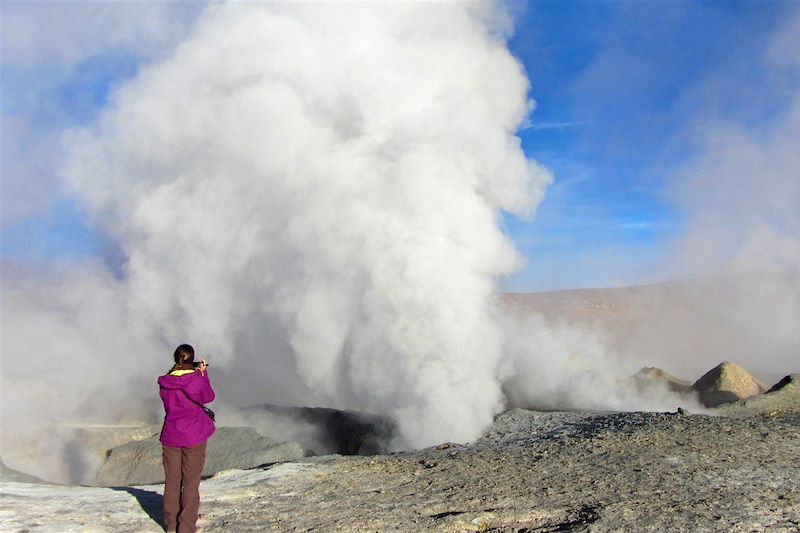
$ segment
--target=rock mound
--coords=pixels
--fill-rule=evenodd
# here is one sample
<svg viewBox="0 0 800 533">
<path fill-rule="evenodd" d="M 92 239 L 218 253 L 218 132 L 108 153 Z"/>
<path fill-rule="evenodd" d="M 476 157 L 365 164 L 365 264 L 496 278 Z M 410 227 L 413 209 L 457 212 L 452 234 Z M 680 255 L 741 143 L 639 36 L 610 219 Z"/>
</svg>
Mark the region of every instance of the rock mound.
<svg viewBox="0 0 800 533">
<path fill-rule="evenodd" d="M 722 406 L 718 408 L 721 414 L 739 417 L 762 416 L 779 417 L 800 415 L 800 374 L 792 374 L 785 377 L 768 390 L 765 394 Z"/>
<path fill-rule="evenodd" d="M 800 374 L 791 374 L 786 376 L 768 390 L 767 393 L 774 393 L 781 392 L 785 394 L 790 394 L 795 395 L 800 394 Z"/>
<path fill-rule="evenodd" d="M 698 393 L 701 403 L 707 407 L 715 407 L 747 398 L 763 394 L 766 390 L 766 385 L 739 366 L 733 363 L 726 361 L 712 369 L 695 382 L 691 387 Z"/>
<path fill-rule="evenodd" d="M 292 442 L 279 442 L 259 434 L 255 429 L 242 427 L 219 427 L 213 437 L 209 439 L 203 476 L 210 476 L 224 470 L 253 468 L 261 465 L 295 460 L 305 457 L 306 453 L 299 444 Z M 95 484 L 102 486 L 120 486 L 139 485 L 164 482 L 164 476 L 162 460 L 162 448 L 157 434 L 150 438 L 121 445 L 109 450 L 107 458 L 96 476 Z"/>
<path fill-rule="evenodd" d="M 8 482 L 27 483 L 33 483 L 46 484 L 47 482 L 37 477 L 11 468 L 7 466 L 0 459 L 0 481 Z"/>
<path fill-rule="evenodd" d="M 687 393 L 692 391 L 692 385 L 689 381 L 680 379 L 657 367 L 644 367 L 636 373 L 633 377 L 639 384 L 663 384 L 670 390 L 677 393 Z"/>
</svg>

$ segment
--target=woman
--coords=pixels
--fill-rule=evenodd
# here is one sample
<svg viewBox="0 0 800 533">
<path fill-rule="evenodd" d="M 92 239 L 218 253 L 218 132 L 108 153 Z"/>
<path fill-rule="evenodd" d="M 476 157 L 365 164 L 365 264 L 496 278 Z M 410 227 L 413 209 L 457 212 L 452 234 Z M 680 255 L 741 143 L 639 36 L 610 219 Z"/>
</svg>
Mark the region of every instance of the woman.
<svg viewBox="0 0 800 533">
<path fill-rule="evenodd" d="M 215 394 L 211 387 L 205 359 L 195 366 L 193 346 L 182 344 L 174 352 L 174 365 L 168 373 L 157 378 L 165 411 L 165 417 L 160 439 L 163 451 L 163 463 L 165 471 L 165 483 L 163 504 L 166 532 L 195 532 L 199 509 L 199 484 L 205 460 L 206 441 L 215 431 L 214 423 L 201 406 L 214 400 Z"/>
</svg>

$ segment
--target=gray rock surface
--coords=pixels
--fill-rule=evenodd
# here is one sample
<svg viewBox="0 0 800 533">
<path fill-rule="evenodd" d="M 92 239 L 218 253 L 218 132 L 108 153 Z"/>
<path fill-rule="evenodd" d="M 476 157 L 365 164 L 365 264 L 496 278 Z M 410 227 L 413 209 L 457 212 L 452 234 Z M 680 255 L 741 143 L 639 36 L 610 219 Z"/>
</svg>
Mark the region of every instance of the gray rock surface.
<svg viewBox="0 0 800 533">
<path fill-rule="evenodd" d="M 202 475 L 209 476 L 221 471 L 235 468 L 244 469 L 272 463 L 296 460 L 302 458 L 306 455 L 298 443 L 279 442 L 259 434 L 253 428 L 235 427 L 220 427 L 208 442 L 205 467 Z M 103 486 L 122 486 L 155 483 L 163 483 L 164 475 L 162 460 L 162 448 L 157 434 L 149 438 L 120 445 L 109 450 L 107 459 L 100 468 L 93 484 Z"/>
<path fill-rule="evenodd" d="M 643 531 L 796 532 L 800 530 L 800 408 L 795 377 L 779 389 L 758 398 L 717 409 L 718 416 L 667 413 L 534 412 L 517 409 L 500 415 L 480 439 L 469 445 L 447 443 L 421 451 L 366 457 L 322 456 L 248 470 L 227 470 L 203 482 L 200 526 L 204 531 L 269 532 L 496 532 Z M 0 483 L 0 521 L 7 530 L 19 531 L 158 531 L 162 485 L 109 489 Z M 765 412 L 757 401 L 770 401 L 770 410 Z"/>
</svg>

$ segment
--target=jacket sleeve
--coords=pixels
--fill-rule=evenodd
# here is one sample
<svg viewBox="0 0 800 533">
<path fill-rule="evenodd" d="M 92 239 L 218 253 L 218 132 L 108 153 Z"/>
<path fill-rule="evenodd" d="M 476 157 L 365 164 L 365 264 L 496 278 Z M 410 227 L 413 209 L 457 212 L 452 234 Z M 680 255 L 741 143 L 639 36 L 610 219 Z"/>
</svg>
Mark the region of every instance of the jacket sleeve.
<svg viewBox="0 0 800 533">
<path fill-rule="evenodd" d="M 215 394 L 211 386 L 208 371 L 206 371 L 204 375 L 199 372 L 197 372 L 190 384 L 184 389 L 187 395 L 194 401 L 200 404 L 204 404 L 212 402 L 215 398 Z"/>
</svg>

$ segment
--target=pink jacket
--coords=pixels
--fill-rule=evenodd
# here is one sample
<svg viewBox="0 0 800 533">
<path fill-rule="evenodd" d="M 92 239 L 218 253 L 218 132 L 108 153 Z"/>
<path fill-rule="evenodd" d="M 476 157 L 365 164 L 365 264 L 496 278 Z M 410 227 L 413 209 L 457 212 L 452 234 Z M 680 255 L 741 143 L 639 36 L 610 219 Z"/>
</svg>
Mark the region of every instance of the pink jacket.
<svg viewBox="0 0 800 533">
<path fill-rule="evenodd" d="M 160 442 L 165 446 L 186 448 L 195 446 L 207 440 L 215 431 L 215 425 L 198 404 L 204 404 L 212 402 L 215 398 L 215 394 L 210 384 L 207 370 L 204 375 L 196 370 L 177 370 L 159 377 L 160 396 L 163 402 L 165 411 L 165 418 L 160 438 Z"/>
</svg>

